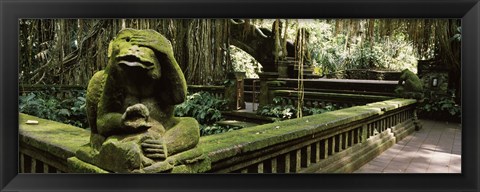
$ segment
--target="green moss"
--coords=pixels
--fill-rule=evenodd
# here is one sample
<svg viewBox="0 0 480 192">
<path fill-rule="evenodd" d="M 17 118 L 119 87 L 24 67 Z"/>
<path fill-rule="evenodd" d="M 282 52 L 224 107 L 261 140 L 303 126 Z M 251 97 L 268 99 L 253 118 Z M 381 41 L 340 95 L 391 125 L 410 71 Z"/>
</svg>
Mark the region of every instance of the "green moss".
<svg viewBox="0 0 480 192">
<path fill-rule="evenodd" d="M 240 154 L 253 151 L 284 142 L 296 139 L 332 128 L 336 126 L 363 119 L 376 115 L 380 115 L 384 112 L 415 103 L 417 101 L 410 99 L 395 99 L 386 101 L 374 103 L 370 105 L 352 107 L 302 118 L 289 120 L 256 126 L 234 131 L 200 138 L 200 142 L 197 147 L 206 152 L 213 162 Z"/>
<path fill-rule="evenodd" d="M 24 142 L 26 144 L 45 151 L 53 155 L 66 160 L 69 157 L 74 156 L 76 151 L 79 147 L 88 143 L 89 141 L 90 132 L 87 130 L 58 122 L 47 120 L 32 116 L 20 113 L 19 116 L 19 138 L 20 142 Z M 26 120 L 37 120 L 39 125 L 27 125 Z"/>
<path fill-rule="evenodd" d="M 104 72 L 104 70 L 102 70 L 95 73 L 90 80 L 87 89 L 86 98 L 86 102 L 87 118 L 89 122 L 90 127 L 95 133 L 97 129 L 96 122 L 97 111 L 98 103 L 100 100 L 101 94 L 102 94 L 105 83 L 107 76 Z"/>
<path fill-rule="evenodd" d="M 211 169 L 211 163 L 210 159 L 206 159 L 197 163 L 191 164 L 186 164 L 174 167 L 171 172 L 174 173 L 201 173 L 206 172 Z"/>
<path fill-rule="evenodd" d="M 373 103 L 362 106 L 358 106 L 306 117 L 246 128 L 239 130 L 200 138 L 200 141 L 196 148 L 173 155 L 169 157 L 164 161 L 155 163 L 151 167 L 145 168 L 144 172 L 161 172 L 165 171 L 179 173 L 186 173 L 207 172 L 211 167 L 211 163 L 238 155 L 262 149 L 266 147 L 289 141 L 330 129 L 340 125 L 378 115 L 388 111 L 414 104 L 417 102 L 413 99 L 398 99 L 389 100 Z M 73 153 L 83 145 L 88 144 L 88 131 L 79 128 L 26 115 L 20 113 L 20 133 L 22 141 L 40 148 L 45 148 L 47 152 L 54 154 L 59 152 L 53 149 L 69 149 L 64 154 L 70 154 L 65 159 L 72 156 Z M 71 157 L 68 161 L 70 168 L 76 172 L 107 172 L 99 168 Z M 39 120 L 40 125 L 26 125 L 23 123 L 28 119 L 35 120 Z M 89 156 L 93 151 L 85 150 L 84 155 Z M 67 140 L 75 142 L 64 142 Z M 58 132 L 62 134 L 55 134 Z"/>
<path fill-rule="evenodd" d="M 404 98 L 409 98 L 422 99 L 423 97 L 423 84 L 422 82 L 417 75 L 407 69 L 406 69 L 404 70 L 403 70 L 399 80 L 399 84 L 395 90 L 394 90 L 397 95 Z"/>
<path fill-rule="evenodd" d="M 67 159 L 68 167 L 69 165 L 70 172 L 75 173 L 110 173 L 93 165 L 82 161 L 75 157 L 72 157 Z"/>
<path fill-rule="evenodd" d="M 100 135 L 104 137 L 92 137 L 91 143 L 94 149 L 87 149 L 88 145 L 78 151 L 77 155 L 80 159 L 96 165 L 104 169 L 116 172 L 128 172 L 153 163 L 153 160 L 145 157 L 140 144 L 143 138 L 152 138 L 162 141 L 165 153 L 169 155 L 193 148 L 198 143 L 199 133 L 198 123 L 193 119 L 173 119 L 173 110 L 175 105 L 184 102 L 187 88 L 183 73 L 174 57 L 171 43 L 161 34 L 153 30 L 122 29 L 109 45 L 108 52 L 109 61 L 104 71 L 97 72 L 90 80 L 87 93 L 88 116 L 92 129 L 92 136 Z M 138 113 L 147 120 L 150 116 L 149 122 L 155 125 L 148 132 L 154 129 L 150 135 L 145 135 L 138 129 L 133 130 L 122 123 L 136 121 L 135 117 L 131 119 L 123 119 L 121 115 L 130 113 Z M 134 110 L 126 100 L 131 97 L 139 100 L 128 100 L 132 102 L 142 102 L 137 106 L 149 108 L 144 110 Z M 118 62 L 118 58 L 134 57 L 142 62 Z M 123 64 L 142 68 L 147 70 L 136 70 L 132 68 L 121 68 Z M 131 126 L 137 128 L 143 126 L 136 124 Z M 150 92 L 144 93 L 144 90 L 153 90 Z M 132 133 L 126 138 L 121 137 Z"/>
</svg>

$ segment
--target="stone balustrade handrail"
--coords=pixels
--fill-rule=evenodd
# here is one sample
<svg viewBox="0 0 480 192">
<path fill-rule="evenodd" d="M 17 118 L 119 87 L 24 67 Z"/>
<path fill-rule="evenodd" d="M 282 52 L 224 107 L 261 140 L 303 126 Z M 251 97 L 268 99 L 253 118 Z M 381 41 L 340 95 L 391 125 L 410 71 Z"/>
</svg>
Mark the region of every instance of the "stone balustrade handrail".
<svg viewBox="0 0 480 192">
<path fill-rule="evenodd" d="M 405 127 L 409 129 L 412 127 L 416 100 L 397 98 L 343 109 L 311 116 L 256 126 L 215 135 L 201 137 L 198 145 L 195 149 L 171 156 L 164 162 L 158 163 L 149 168 L 145 168 L 145 172 L 263 172 L 263 168 L 270 167 L 268 172 L 282 172 L 282 170 L 273 169 L 273 164 L 263 163 L 272 158 L 276 164 L 278 156 L 287 154 L 293 151 L 292 161 L 285 161 L 292 164 L 290 172 L 302 172 L 299 167 L 307 167 L 319 161 L 311 156 L 315 142 L 322 142 L 331 143 L 328 150 L 329 156 L 355 146 L 369 146 L 361 144 L 371 137 L 376 137 L 385 142 L 391 139 L 394 129 Z M 42 172 L 42 168 L 37 165 L 43 163 L 43 172 L 53 170 L 64 172 L 107 172 L 92 165 L 82 162 L 74 157 L 76 149 L 89 142 L 89 131 L 60 123 L 42 119 L 28 115 L 20 114 L 19 123 L 21 163 L 21 172 Z M 28 125 L 24 123 L 28 120 L 39 120 L 39 125 Z M 299 157 L 307 153 L 307 161 Z M 255 170 L 249 171 L 254 164 L 256 166 Z M 374 129 L 381 134 L 374 133 Z"/>
</svg>

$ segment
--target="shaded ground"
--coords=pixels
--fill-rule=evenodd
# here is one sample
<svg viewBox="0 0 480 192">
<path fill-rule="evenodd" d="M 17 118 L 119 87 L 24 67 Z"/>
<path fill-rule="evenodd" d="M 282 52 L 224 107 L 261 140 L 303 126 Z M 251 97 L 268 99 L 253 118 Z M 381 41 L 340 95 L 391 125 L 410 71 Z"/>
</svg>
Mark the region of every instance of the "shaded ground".
<svg viewBox="0 0 480 192">
<path fill-rule="evenodd" d="M 461 173 L 461 125 L 457 123 L 450 123 L 438 121 L 425 120 L 421 120 L 424 128 L 411 134 L 356 171 L 353 173 Z"/>
</svg>

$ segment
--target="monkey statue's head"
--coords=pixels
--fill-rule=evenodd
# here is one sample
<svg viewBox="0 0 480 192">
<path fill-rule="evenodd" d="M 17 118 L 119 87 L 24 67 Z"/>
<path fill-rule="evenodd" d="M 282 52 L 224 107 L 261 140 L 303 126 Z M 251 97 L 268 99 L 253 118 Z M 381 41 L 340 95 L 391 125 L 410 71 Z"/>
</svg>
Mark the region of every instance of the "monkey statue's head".
<svg viewBox="0 0 480 192">
<path fill-rule="evenodd" d="M 186 82 L 183 74 L 173 55 L 173 49 L 169 40 L 159 33 L 153 30 L 137 30 L 128 28 L 120 31 L 117 35 L 115 39 L 110 42 L 108 52 L 109 61 L 105 71 L 109 76 L 118 77 L 118 84 L 132 87 L 132 86 L 145 89 L 159 89 L 163 92 L 160 98 L 165 102 L 172 105 L 181 103 L 184 101 L 186 93 Z"/>
<path fill-rule="evenodd" d="M 129 78 L 134 77 L 144 77 L 148 74 L 149 77 L 153 79 L 159 79 L 161 76 L 161 67 L 159 61 L 157 57 L 157 53 L 150 47 L 139 42 L 135 40 L 135 37 L 141 35 L 145 36 L 149 36 L 151 34 L 145 34 L 145 31 L 136 30 L 132 29 L 125 29 L 120 31 L 115 39 L 110 42 L 108 51 L 109 63 L 107 69 L 111 70 L 116 69 L 128 76 Z"/>
</svg>

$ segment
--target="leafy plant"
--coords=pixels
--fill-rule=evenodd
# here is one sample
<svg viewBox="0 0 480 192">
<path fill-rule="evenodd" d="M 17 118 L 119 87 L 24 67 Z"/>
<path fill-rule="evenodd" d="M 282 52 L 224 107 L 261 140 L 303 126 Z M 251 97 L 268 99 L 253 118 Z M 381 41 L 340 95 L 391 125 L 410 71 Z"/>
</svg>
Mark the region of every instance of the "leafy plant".
<svg viewBox="0 0 480 192">
<path fill-rule="evenodd" d="M 187 116 L 195 118 L 200 124 L 211 124 L 222 119 L 223 119 L 221 112 L 224 109 L 227 102 L 226 100 L 219 99 L 215 97 L 211 94 L 207 92 L 199 92 L 187 96 L 187 98 L 185 102 L 179 105 L 177 105 L 174 112 L 175 116 L 182 117 Z"/>
<path fill-rule="evenodd" d="M 395 31 L 388 35 L 383 35 L 380 33 L 374 33 L 371 40 L 366 37 L 365 32 L 363 35 L 353 34 L 351 30 L 337 30 L 336 22 L 319 19 L 303 19 L 301 20 L 289 20 L 289 25 L 287 30 L 289 41 L 294 41 L 297 33 L 297 28 L 305 28 L 309 31 L 310 35 L 308 43 L 309 50 L 312 57 L 312 62 L 317 74 L 323 75 L 351 69 L 370 69 L 393 70 L 401 70 L 407 68 L 412 71 L 416 71 L 417 60 L 418 55 L 415 52 L 414 46 L 408 38 L 408 35 L 399 31 Z M 260 27 L 271 28 L 274 19 L 261 20 Z M 360 25 L 366 26 L 369 20 L 358 20 Z M 460 38 L 460 31 L 458 30 L 458 34 L 453 37 L 456 39 Z"/>
<path fill-rule="evenodd" d="M 200 125 L 200 135 L 203 136 L 217 134 L 231 131 L 236 130 L 241 128 L 237 127 L 223 126 L 216 124 L 212 124 L 214 125 Z"/>
<path fill-rule="evenodd" d="M 455 101 L 455 90 L 449 90 L 447 95 L 441 95 L 435 94 L 431 92 L 427 94 L 426 95 L 425 93 L 426 97 L 421 105 L 419 109 L 421 114 L 433 114 L 444 113 L 448 114 L 452 117 L 461 117 L 461 108 Z"/>
<path fill-rule="evenodd" d="M 284 99 L 280 97 L 275 97 L 273 100 L 273 104 L 263 106 L 256 112 L 260 115 L 278 118 L 278 120 L 282 120 L 296 118 L 296 116 L 297 108 L 292 105 L 292 103 L 290 103 Z M 324 113 L 324 112 L 333 111 L 338 109 L 340 108 L 333 104 L 328 104 L 324 107 L 303 107 L 302 110 L 303 115 L 305 116 Z"/>
<path fill-rule="evenodd" d="M 80 91 L 72 91 L 70 92 L 72 96 L 64 99 L 60 99 L 54 95 L 58 92 L 53 89 L 52 90 L 40 92 L 32 92 L 25 95 L 19 96 L 19 112 L 24 113 L 51 120 L 73 125 L 79 127 L 85 128 L 88 127 L 88 121 L 87 121 L 85 105 L 86 105 L 85 92 L 84 90 Z"/>
<path fill-rule="evenodd" d="M 339 107 L 338 107 L 334 104 L 329 104 L 331 105 L 326 105 L 326 106 L 322 108 L 314 107 L 313 108 L 303 107 L 303 114 L 306 115 L 312 115 L 319 114 L 323 113 L 340 109 Z"/>
</svg>

